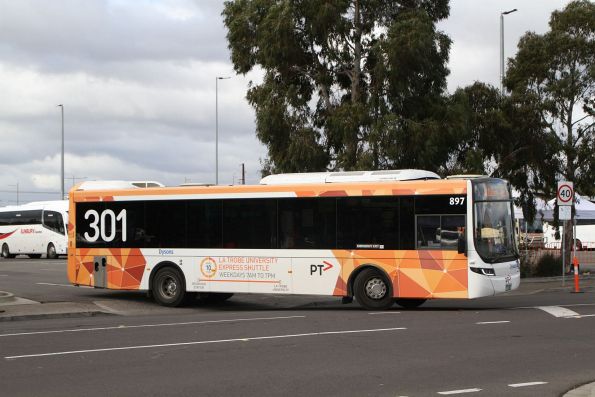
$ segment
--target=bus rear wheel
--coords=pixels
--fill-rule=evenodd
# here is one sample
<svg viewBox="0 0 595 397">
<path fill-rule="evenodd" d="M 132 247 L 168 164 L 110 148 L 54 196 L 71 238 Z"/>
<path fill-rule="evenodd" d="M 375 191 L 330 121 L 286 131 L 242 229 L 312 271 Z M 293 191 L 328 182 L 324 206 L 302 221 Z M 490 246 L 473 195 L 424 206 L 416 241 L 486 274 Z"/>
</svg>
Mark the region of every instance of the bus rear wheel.
<svg viewBox="0 0 595 397">
<path fill-rule="evenodd" d="M 188 294 L 186 292 L 185 283 L 182 274 L 177 270 L 171 267 L 166 267 L 158 270 L 153 280 L 151 288 L 152 294 L 156 302 L 163 306 L 174 307 L 182 305 L 185 301 Z"/>
<path fill-rule="evenodd" d="M 58 256 L 56 252 L 55 245 L 54 247 L 53 243 L 49 243 L 47 249 L 47 258 L 50 259 L 56 259 Z"/>
<path fill-rule="evenodd" d="M 427 301 L 424 299 L 402 298 L 397 298 L 396 300 L 395 298 L 395 303 L 403 308 L 408 309 L 412 309 L 416 308 L 420 306 Z"/>
<path fill-rule="evenodd" d="M 373 268 L 369 268 L 364 270 L 356 277 L 354 284 L 354 294 L 359 304 L 369 310 L 387 309 L 393 305 L 393 299 L 389 282 L 384 274 L 378 270 Z"/>
<path fill-rule="evenodd" d="M 2 247 L 1 256 L 6 259 L 13 258 L 17 257 L 16 256 L 15 254 L 10 254 L 10 251 L 8 246 L 5 242 Z"/>
</svg>

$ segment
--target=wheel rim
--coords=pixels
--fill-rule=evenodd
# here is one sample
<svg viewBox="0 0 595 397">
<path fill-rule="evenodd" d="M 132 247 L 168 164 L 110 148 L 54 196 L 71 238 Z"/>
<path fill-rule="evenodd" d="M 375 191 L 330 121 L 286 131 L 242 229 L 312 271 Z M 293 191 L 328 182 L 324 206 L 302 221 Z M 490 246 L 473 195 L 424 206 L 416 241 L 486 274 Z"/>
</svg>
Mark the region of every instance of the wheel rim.
<svg viewBox="0 0 595 397">
<path fill-rule="evenodd" d="M 385 282 L 379 277 L 373 277 L 366 282 L 365 287 L 365 291 L 367 296 L 372 299 L 377 300 L 382 299 L 386 295 L 387 291 L 387 286 Z"/>
<path fill-rule="evenodd" d="M 48 249 L 48 251 L 50 256 L 54 256 L 56 251 L 55 247 L 52 244 Z"/>
<path fill-rule="evenodd" d="M 164 278 L 161 284 L 161 291 L 163 295 L 164 296 L 168 298 L 172 298 L 176 296 L 177 290 L 177 284 L 175 279 L 171 277 L 167 277 L 165 278 Z"/>
</svg>

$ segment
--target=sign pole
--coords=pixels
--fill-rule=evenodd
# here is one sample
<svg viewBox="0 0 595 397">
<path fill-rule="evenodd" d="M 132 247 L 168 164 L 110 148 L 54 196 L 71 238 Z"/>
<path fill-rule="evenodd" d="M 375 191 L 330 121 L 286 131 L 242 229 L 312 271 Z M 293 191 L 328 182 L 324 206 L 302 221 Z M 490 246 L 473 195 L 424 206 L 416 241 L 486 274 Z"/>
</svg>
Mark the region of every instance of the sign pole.
<svg viewBox="0 0 595 397">
<path fill-rule="evenodd" d="M 563 181 L 559 181 L 557 191 L 558 219 L 560 221 L 564 221 L 561 252 L 562 254 L 562 286 L 565 286 L 565 279 L 566 261 L 565 255 L 566 253 L 565 246 L 566 241 L 565 236 L 568 226 L 573 227 L 572 223 L 567 221 L 574 219 L 572 217 L 572 208 L 574 201 L 574 189 L 573 182 Z"/>
</svg>

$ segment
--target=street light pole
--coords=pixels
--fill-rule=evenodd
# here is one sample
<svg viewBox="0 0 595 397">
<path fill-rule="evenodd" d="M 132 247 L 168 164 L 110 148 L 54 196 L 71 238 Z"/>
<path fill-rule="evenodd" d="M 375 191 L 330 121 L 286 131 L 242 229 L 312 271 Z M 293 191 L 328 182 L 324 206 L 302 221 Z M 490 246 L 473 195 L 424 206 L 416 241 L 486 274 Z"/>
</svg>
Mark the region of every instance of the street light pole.
<svg viewBox="0 0 595 397">
<path fill-rule="evenodd" d="M 500 86 L 501 94 L 504 95 L 504 82 L 505 72 L 504 49 L 504 16 L 517 11 L 516 7 L 515 9 L 509 10 L 510 11 L 501 12 L 500 17 Z"/>
<path fill-rule="evenodd" d="M 60 200 L 64 199 L 65 192 L 64 185 L 64 107 L 62 103 L 57 106 L 61 108 L 61 195 Z"/>
<path fill-rule="evenodd" d="M 230 79 L 230 77 L 216 77 L 216 140 L 215 144 L 216 148 L 215 147 L 216 155 L 215 163 L 216 167 L 216 177 L 215 184 L 218 185 L 218 82 L 219 80 Z"/>
</svg>

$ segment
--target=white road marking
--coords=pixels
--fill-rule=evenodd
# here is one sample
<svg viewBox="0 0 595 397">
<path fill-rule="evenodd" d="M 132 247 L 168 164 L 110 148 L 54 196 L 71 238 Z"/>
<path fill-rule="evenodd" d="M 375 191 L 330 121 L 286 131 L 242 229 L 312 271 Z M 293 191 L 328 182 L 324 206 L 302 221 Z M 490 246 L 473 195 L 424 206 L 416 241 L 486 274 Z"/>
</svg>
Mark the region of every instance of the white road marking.
<svg viewBox="0 0 595 397">
<path fill-rule="evenodd" d="M 300 318 L 304 318 L 307 316 L 281 316 L 277 317 L 242 318 L 234 319 L 210 320 L 190 322 L 168 323 L 151 324 L 131 325 L 127 326 L 123 325 L 106 327 L 84 328 L 59 330 L 29 332 L 6 334 L 0 334 L 0 337 L 34 335 L 58 333 L 81 332 L 87 332 L 109 330 L 117 329 L 118 330 L 140 328 L 163 327 L 169 326 L 194 325 L 224 323 L 235 322 L 259 321 Z"/>
<path fill-rule="evenodd" d="M 13 356 L 6 356 L 5 359 L 9 360 L 27 358 L 69 355 L 74 354 L 129 350 L 169 347 L 220 343 L 243 342 L 277 339 L 282 339 L 313 336 L 320 336 L 346 334 L 397 331 L 395 330 L 404 330 L 407 328 L 384 328 L 382 329 L 369 329 L 319 332 L 296 334 L 277 335 L 256 337 L 240 338 L 213 340 L 198 341 L 175 343 L 148 345 L 133 346 L 93 349 L 56 352 L 48 353 L 32 354 Z"/>
<path fill-rule="evenodd" d="M 44 285 L 51 286 L 70 287 L 78 287 L 74 285 L 68 284 L 60 284 L 50 283 L 46 283 L 40 282 L 42 283 L 36 283 L 36 285 Z M 78 286 L 80 288 L 93 288 L 93 287 L 81 285 Z"/>
<path fill-rule="evenodd" d="M 402 312 L 397 312 L 391 311 L 393 312 L 388 311 L 386 312 L 370 312 L 367 314 L 372 315 L 376 315 L 393 314 L 399 314 Z"/>
<path fill-rule="evenodd" d="M 503 320 L 501 321 L 497 321 L 479 322 L 475 323 L 478 325 L 491 324 L 496 324 L 509 323 L 511 322 L 507 320 Z"/>
<path fill-rule="evenodd" d="M 4 274 L 0 274 L 0 277 L 8 277 L 8 275 Z"/>
<path fill-rule="evenodd" d="M 512 384 L 510 384 L 507 386 L 515 388 L 522 387 L 526 387 L 540 385 L 546 384 L 549 382 L 543 382 L 540 381 L 536 382 L 531 382 Z"/>
<path fill-rule="evenodd" d="M 579 313 L 573 311 L 569 309 L 559 306 L 540 306 L 535 308 L 545 311 L 547 313 L 552 315 L 556 317 L 568 318 L 572 318 L 580 316 Z"/>
<path fill-rule="evenodd" d="M 595 306 L 595 303 L 581 303 L 577 304 L 564 304 L 558 305 L 555 307 L 571 307 L 590 306 Z M 541 308 L 538 306 L 527 306 L 523 307 L 517 307 L 511 308 L 508 310 L 528 309 L 536 309 Z"/>
<path fill-rule="evenodd" d="M 483 389 L 477 388 L 471 388 L 473 389 L 468 389 L 456 390 L 448 391 L 438 392 L 438 394 L 443 395 L 451 395 L 468 393 L 472 393 L 481 391 Z"/>
</svg>

